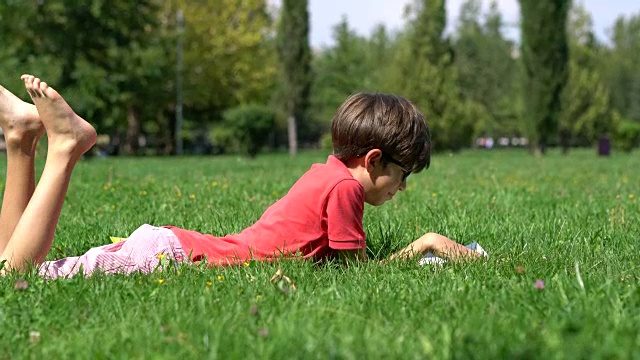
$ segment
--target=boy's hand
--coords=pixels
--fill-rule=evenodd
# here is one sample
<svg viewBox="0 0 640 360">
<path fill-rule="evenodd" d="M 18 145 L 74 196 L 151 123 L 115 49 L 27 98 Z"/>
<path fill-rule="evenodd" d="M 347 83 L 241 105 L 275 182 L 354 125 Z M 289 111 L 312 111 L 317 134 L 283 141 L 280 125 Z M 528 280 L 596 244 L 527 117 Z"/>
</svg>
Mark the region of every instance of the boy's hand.
<svg viewBox="0 0 640 360">
<path fill-rule="evenodd" d="M 434 233 L 429 233 L 420 238 L 425 242 L 426 251 L 421 252 L 423 255 L 430 251 L 440 257 L 446 258 L 451 260 L 455 260 L 467 258 L 471 259 L 476 258 L 480 258 L 483 256 L 475 251 L 467 248 L 463 245 L 456 242 L 444 236 Z"/>
<path fill-rule="evenodd" d="M 455 260 L 467 258 L 472 259 L 482 257 L 479 253 L 469 249 L 444 236 L 434 233 L 427 233 L 402 250 L 392 255 L 390 259 L 398 258 L 409 259 L 413 258 L 415 256 L 424 256 L 426 253 L 431 252 L 440 257 L 446 258 L 451 260 Z"/>
</svg>

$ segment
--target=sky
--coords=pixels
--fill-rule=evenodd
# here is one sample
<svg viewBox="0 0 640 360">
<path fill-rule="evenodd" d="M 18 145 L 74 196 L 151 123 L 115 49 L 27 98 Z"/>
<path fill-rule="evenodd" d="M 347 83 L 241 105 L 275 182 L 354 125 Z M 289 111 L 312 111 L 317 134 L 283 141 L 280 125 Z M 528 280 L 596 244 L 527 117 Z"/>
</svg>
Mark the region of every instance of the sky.
<svg viewBox="0 0 640 360">
<path fill-rule="evenodd" d="M 332 29 L 345 15 L 351 28 L 361 35 L 369 36 L 375 25 L 382 23 L 390 30 L 401 28 L 404 23 L 403 14 L 405 6 L 412 0 L 309 0 L 310 24 L 311 22 L 310 41 L 312 47 L 317 48 L 332 45 Z M 573 0 L 581 2 L 592 16 L 596 35 L 600 41 L 609 41 L 609 30 L 620 15 L 627 16 L 640 13 L 640 1 L 636 0 Z M 517 0 L 497 0 L 504 22 L 511 25 L 505 28 L 505 36 L 514 39 L 518 37 L 519 6 Z M 463 0 L 446 0 L 448 23 L 448 32 L 455 28 L 457 15 Z M 482 0 L 484 10 L 488 9 L 490 0 Z M 280 0 L 271 0 L 270 3 L 279 4 Z"/>
</svg>

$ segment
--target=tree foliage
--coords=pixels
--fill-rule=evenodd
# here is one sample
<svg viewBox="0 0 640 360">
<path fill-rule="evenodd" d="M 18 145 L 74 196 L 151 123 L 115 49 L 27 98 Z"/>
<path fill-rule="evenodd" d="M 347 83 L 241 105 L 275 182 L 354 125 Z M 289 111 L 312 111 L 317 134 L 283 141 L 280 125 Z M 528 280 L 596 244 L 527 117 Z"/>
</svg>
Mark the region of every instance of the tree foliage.
<svg viewBox="0 0 640 360">
<path fill-rule="evenodd" d="M 143 0 L 135 2 L 120 0 L 109 1 L 99 0 L 93 1 L 90 6 L 79 6 L 60 0 L 51 0 L 39 2 L 18 2 L 4 3 L 0 9 L 3 20 L 12 12 L 22 14 L 3 24 L 3 32 L 9 39 L 15 39 L 7 49 L 11 59 L 21 64 L 19 72 L 35 73 L 64 91 L 65 95 L 74 105 L 75 109 L 93 122 L 99 132 L 128 133 L 124 145 L 130 145 L 135 141 L 140 130 L 139 116 L 146 116 L 149 110 L 155 118 L 158 109 L 167 99 L 160 90 L 152 97 L 137 90 L 143 86 L 159 90 L 166 89 L 167 68 L 161 60 L 166 52 L 159 28 L 161 2 L 157 0 Z"/>
<path fill-rule="evenodd" d="M 333 44 L 310 52 L 308 1 L 283 0 L 276 9 L 269 0 L 139 0 L 97 0 L 80 5 L 64 0 L 28 1 L 0 1 L 0 32 L 4 38 L 0 53 L 0 83 L 27 101 L 28 97 L 18 77 L 23 73 L 35 73 L 60 90 L 78 112 L 94 124 L 100 134 L 110 134 L 114 149 L 134 154 L 142 135 L 162 153 L 173 153 L 177 83 L 176 52 L 179 39 L 184 39 L 184 102 L 185 126 L 181 135 L 187 142 L 187 153 L 212 147 L 207 138 L 232 139 L 237 146 L 241 133 L 234 125 L 250 127 L 250 123 L 223 121 L 226 110 L 265 105 L 277 114 L 272 130 L 257 131 L 265 138 L 249 140 L 258 145 L 269 136 L 269 146 L 279 147 L 288 132 L 291 149 L 318 143 L 322 131 L 327 131 L 336 108 L 351 94 L 358 91 L 398 93 L 414 101 L 425 114 L 433 131 L 435 150 L 456 150 L 469 146 L 474 136 L 528 136 L 540 151 L 550 145 L 589 146 L 605 134 L 627 150 L 637 145 L 635 124 L 640 124 L 640 71 L 636 60 L 640 55 L 640 13 L 618 18 L 613 26 L 609 43 L 596 40 L 589 15 L 581 5 L 573 6 L 567 22 L 568 0 L 522 0 L 521 45 L 504 37 L 505 24 L 494 0 L 486 11 L 481 0 L 464 0 L 454 31 L 447 30 L 445 0 L 413 0 L 405 11 L 405 25 L 393 32 L 379 25 L 369 34 L 356 33 L 345 18 L 334 27 Z M 177 10 L 184 12 L 185 32 L 180 35 L 176 25 Z"/>
<path fill-rule="evenodd" d="M 185 103 L 192 111 L 192 116 L 209 122 L 224 110 L 242 103 L 254 102 L 267 103 L 274 85 L 276 66 L 273 48 L 273 22 L 268 10 L 265 0 L 249 0 L 245 1 L 227 0 L 212 0 L 202 1 L 174 0 L 176 8 L 182 9 L 185 20 L 185 53 L 184 57 L 185 75 Z"/>
<path fill-rule="evenodd" d="M 519 89 L 519 65 L 517 61 L 516 45 L 504 38 L 503 31 L 504 23 L 498 10 L 496 1 L 492 1 L 488 12 L 483 17 L 480 0 L 467 0 L 462 4 L 453 43 L 455 54 L 455 64 L 458 72 L 457 83 L 463 96 L 467 99 L 478 104 L 480 115 L 473 121 L 477 135 L 506 136 L 520 135 L 522 131 L 521 110 L 521 103 L 518 99 Z"/>
<path fill-rule="evenodd" d="M 365 91 L 372 92 L 385 91 L 384 81 L 385 67 L 388 67 L 388 60 L 390 56 L 390 40 L 385 28 L 381 25 L 375 29 L 370 39 L 359 35 L 349 27 L 348 20 L 344 18 L 333 29 L 333 36 L 334 46 L 322 50 L 317 53 L 312 62 L 313 78 L 311 97 L 311 113 L 327 132 L 330 127 L 330 123 L 335 111 L 347 97 L 356 92 Z"/>
<path fill-rule="evenodd" d="M 392 75 L 396 82 L 396 91 L 406 96 L 417 104 L 422 109 L 433 132 L 434 148 L 458 150 L 471 144 L 473 133 L 473 123 L 469 120 L 482 112 L 478 105 L 462 97 L 460 90 L 456 85 L 457 73 L 453 63 L 453 51 L 449 40 L 443 36 L 446 23 L 445 1 L 441 0 L 420 0 L 414 2 L 407 12 L 409 19 L 406 31 L 400 39 L 394 52 L 395 56 L 394 61 L 398 71 Z"/>
<path fill-rule="evenodd" d="M 576 4 L 572 8 L 569 15 L 568 28 L 568 40 L 570 52 L 568 81 L 562 97 L 562 109 L 559 124 L 560 145 L 565 153 L 572 144 L 588 144 L 603 136 L 608 135 L 612 131 L 611 124 L 609 97 L 609 91 L 602 79 L 597 61 L 601 56 L 601 51 L 593 33 L 591 17 L 582 6 Z"/>
<path fill-rule="evenodd" d="M 525 71 L 525 93 L 524 97 L 525 113 L 530 131 L 529 135 L 537 153 L 544 153 L 548 144 L 556 133 L 558 126 L 558 120 L 561 109 L 561 94 L 568 75 L 568 49 L 566 31 L 566 23 L 569 6 L 569 0 L 519 0 L 521 11 L 522 58 Z"/>
<path fill-rule="evenodd" d="M 627 18 L 621 16 L 616 21 L 613 27 L 611 42 L 613 46 L 609 54 L 605 54 L 602 65 L 608 85 L 611 90 L 611 107 L 620 114 L 622 118 L 640 122 L 640 67 L 637 60 L 640 56 L 640 12 L 632 15 Z"/>
</svg>

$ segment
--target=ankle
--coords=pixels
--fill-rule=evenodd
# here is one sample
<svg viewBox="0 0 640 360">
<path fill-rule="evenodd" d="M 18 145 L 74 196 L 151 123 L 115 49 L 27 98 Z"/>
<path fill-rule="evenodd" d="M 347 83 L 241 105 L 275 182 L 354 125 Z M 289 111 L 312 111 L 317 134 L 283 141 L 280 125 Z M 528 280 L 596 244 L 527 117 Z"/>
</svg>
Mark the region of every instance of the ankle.
<svg viewBox="0 0 640 360">
<path fill-rule="evenodd" d="M 37 144 L 40 138 L 40 135 L 26 136 L 18 136 L 9 134 L 5 134 L 5 141 L 7 153 L 11 153 L 22 154 L 30 156 L 34 156 L 36 150 Z"/>
</svg>

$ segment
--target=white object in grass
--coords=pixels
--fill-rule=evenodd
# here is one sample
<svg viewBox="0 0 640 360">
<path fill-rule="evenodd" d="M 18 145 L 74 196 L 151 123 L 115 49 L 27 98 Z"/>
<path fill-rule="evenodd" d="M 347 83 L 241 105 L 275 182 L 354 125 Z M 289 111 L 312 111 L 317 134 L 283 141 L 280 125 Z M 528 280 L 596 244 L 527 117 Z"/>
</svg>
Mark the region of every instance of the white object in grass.
<svg viewBox="0 0 640 360">
<path fill-rule="evenodd" d="M 430 252 L 420 259 L 419 264 L 420 266 L 432 264 L 445 264 L 446 260 L 437 256 Z M 481 254 L 485 257 L 488 257 L 488 253 L 476 242 L 472 242 L 472 243 L 465 246 L 467 248 L 475 251 Z"/>
</svg>

